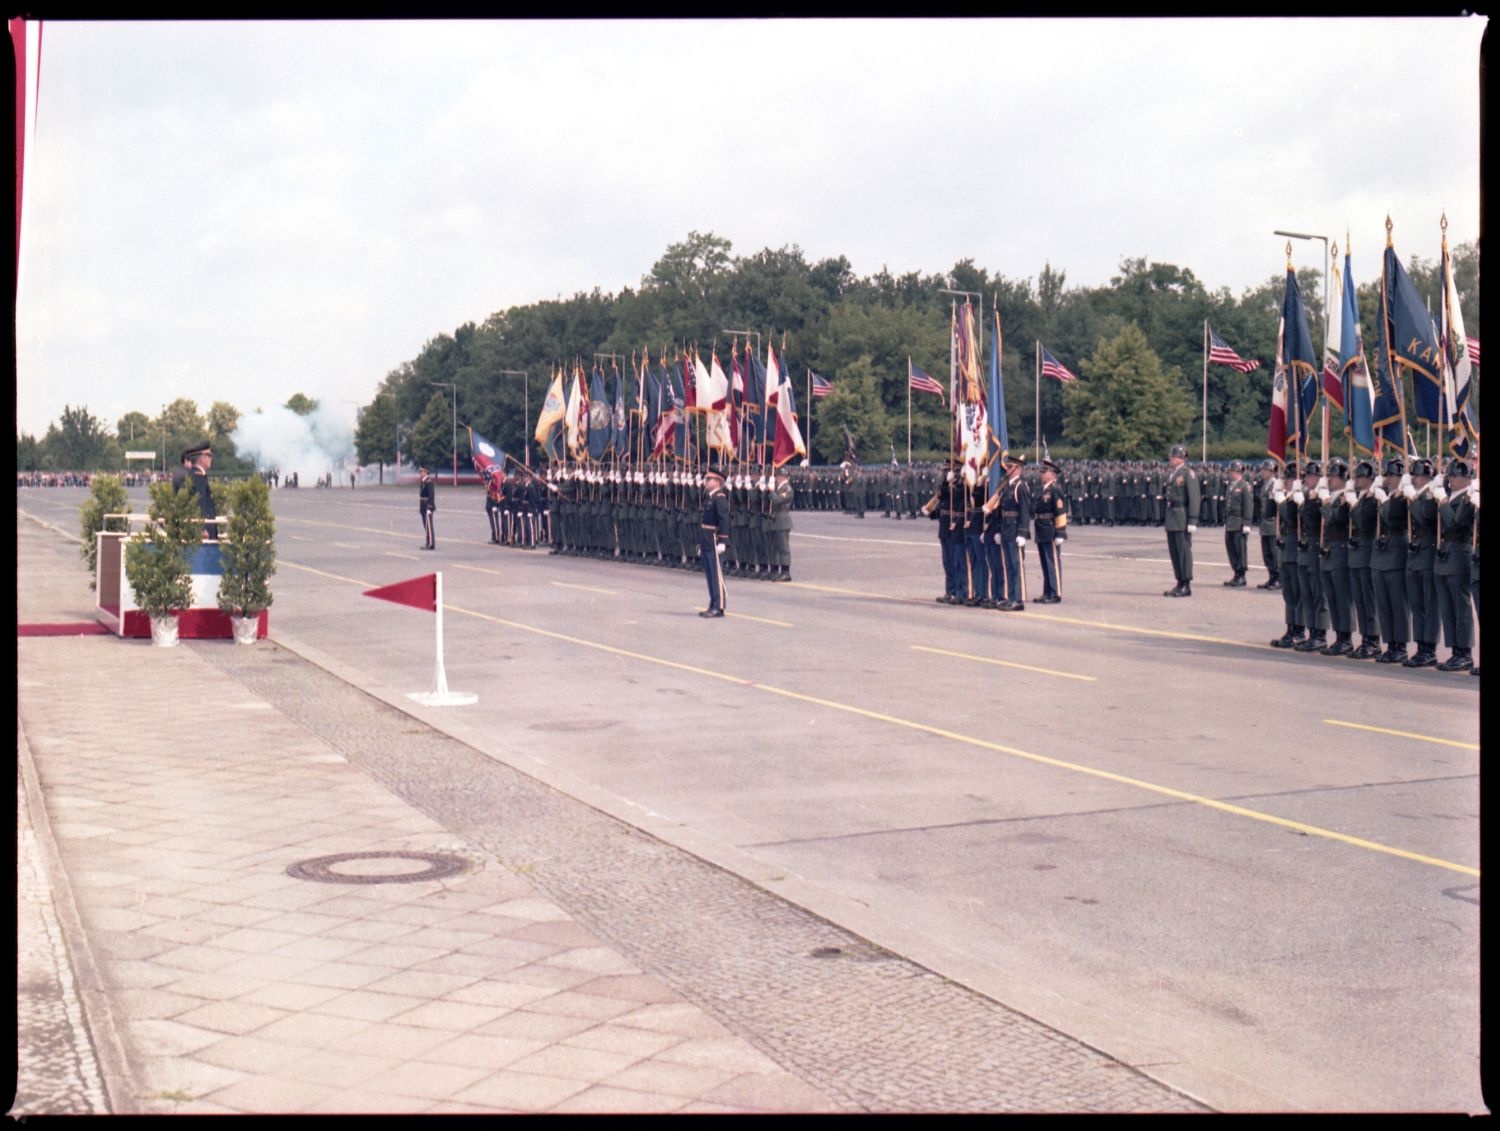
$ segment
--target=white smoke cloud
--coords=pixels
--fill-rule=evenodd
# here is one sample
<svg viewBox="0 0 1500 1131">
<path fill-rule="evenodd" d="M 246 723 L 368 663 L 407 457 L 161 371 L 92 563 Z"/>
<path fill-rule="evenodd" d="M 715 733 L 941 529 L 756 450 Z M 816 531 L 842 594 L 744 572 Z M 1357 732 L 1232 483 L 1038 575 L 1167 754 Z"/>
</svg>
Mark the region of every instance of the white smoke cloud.
<svg viewBox="0 0 1500 1131">
<path fill-rule="evenodd" d="M 319 478 L 332 472 L 337 477 L 345 468 L 354 466 L 353 426 L 335 408 L 320 406 L 305 417 L 281 406 L 240 416 L 237 428 L 231 433 L 238 455 L 254 461 L 261 470 L 278 469 L 283 483 L 295 472 L 300 485 L 312 487 Z"/>
</svg>

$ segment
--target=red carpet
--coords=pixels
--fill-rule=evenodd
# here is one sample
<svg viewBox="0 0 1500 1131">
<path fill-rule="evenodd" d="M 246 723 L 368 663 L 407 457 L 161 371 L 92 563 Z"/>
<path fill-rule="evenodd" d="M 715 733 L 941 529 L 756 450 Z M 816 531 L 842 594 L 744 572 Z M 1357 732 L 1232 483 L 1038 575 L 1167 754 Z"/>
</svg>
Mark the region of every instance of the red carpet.
<svg viewBox="0 0 1500 1131">
<path fill-rule="evenodd" d="M 18 637 L 37 636 L 61 636 L 106 635 L 110 634 L 110 630 L 98 622 L 79 622 L 75 623 L 49 624 L 18 624 Z"/>
</svg>

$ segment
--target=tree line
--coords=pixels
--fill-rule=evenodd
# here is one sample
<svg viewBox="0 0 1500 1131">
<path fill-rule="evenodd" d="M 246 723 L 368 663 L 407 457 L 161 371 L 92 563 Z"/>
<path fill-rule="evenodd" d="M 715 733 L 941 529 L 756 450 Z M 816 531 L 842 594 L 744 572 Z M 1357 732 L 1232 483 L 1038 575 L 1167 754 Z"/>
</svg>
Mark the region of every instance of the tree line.
<svg viewBox="0 0 1500 1131">
<path fill-rule="evenodd" d="M 810 430 L 804 378 L 809 369 L 830 381 L 834 391 L 811 406 L 811 458 L 834 463 L 844 456 L 846 428 L 864 461 L 906 456 L 909 359 L 947 385 L 951 291 L 971 292 L 983 300 L 985 335 L 993 333 L 992 308 L 1001 312 L 1003 379 L 1011 447 L 1027 447 L 1039 431 L 1054 452 L 1112 458 L 1160 458 L 1167 444 L 1198 440 L 1201 429 L 1203 320 L 1243 356 L 1263 361 L 1252 374 L 1210 365 L 1207 386 L 1207 431 L 1211 447 L 1229 454 L 1253 454 L 1264 450 L 1284 272 L 1236 297 L 1226 288 L 1210 291 L 1188 268 L 1127 258 L 1106 287 L 1067 287 L 1065 273 L 1047 264 L 1036 278 L 1014 279 L 962 259 L 946 273 L 856 276 L 844 256 L 810 262 L 796 245 L 736 257 L 728 238 L 695 232 L 667 249 L 637 286 L 611 295 L 598 290 L 512 307 L 431 338 L 417 356 L 389 372 L 362 413 L 355 439 L 361 463 L 402 460 L 448 466 L 455 413 L 460 426 L 459 460 L 466 454 L 465 423 L 519 458 L 529 445 L 553 367 L 620 369 L 627 381 L 643 347 L 655 358 L 685 346 L 718 351 L 726 367 L 737 330 L 757 331 L 751 342 L 762 359 L 769 338 L 790 370 L 805 437 Z M 916 458 L 943 458 L 948 452 L 949 409 L 936 396 L 914 392 L 910 400 L 912 444 Z M 1453 252 L 1455 278 L 1468 327 L 1478 325 L 1478 253 L 1466 243 Z M 1296 271 L 1316 342 L 1322 344 L 1324 278 L 1320 267 Z M 1364 260 L 1373 280 L 1357 286 L 1365 343 L 1374 343 L 1379 299 L 1379 255 Z M 1066 386 L 1043 378 L 1038 398 L 1032 351 L 1038 340 L 1082 379 Z M 1440 262 L 1411 257 L 1407 271 L 1422 293 L 1436 295 Z M 1343 450 L 1342 421 L 1334 414 L 1335 450 Z"/>
</svg>

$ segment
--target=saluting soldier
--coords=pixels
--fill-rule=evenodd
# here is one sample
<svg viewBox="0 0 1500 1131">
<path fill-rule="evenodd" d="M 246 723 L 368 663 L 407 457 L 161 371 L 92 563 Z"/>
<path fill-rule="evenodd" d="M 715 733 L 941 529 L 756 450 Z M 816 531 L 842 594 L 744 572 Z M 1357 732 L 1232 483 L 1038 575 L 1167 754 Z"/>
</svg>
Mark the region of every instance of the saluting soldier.
<svg viewBox="0 0 1500 1131">
<path fill-rule="evenodd" d="M 1277 529 L 1276 548 L 1286 630 L 1282 637 L 1270 641 L 1271 646 L 1284 649 L 1295 647 L 1305 639 L 1298 566 L 1298 554 L 1300 492 L 1298 488 L 1299 468 L 1295 461 L 1289 461 L 1284 466 L 1281 479 L 1273 492 Z"/>
<path fill-rule="evenodd" d="M 937 521 L 944 576 L 944 594 L 936 599 L 937 603 L 960 604 L 965 598 L 964 533 L 965 504 L 962 481 L 955 482 L 957 472 L 950 461 L 933 495 L 921 510 Z"/>
<path fill-rule="evenodd" d="M 1162 487 L 1164 510 L 1163 518 L 1176 584 L 1174 588 L 1164 592 L 1164 596 L 1177 598 L 1190 597 L 1193 572 L 1191 537 L 1197 528 L 1197 519 L 1201 506 L 1201 490 L 1196 476 L 1186 465 L 1186 448 L 1179 444 L 1171 449 L 1169 460 L 1171 468 Z"/>
<path fill-rule="evenodd" d="M 1225 547 L 1233 577 L 1222 584 L 1227 587 L 1245 587 L 1248 564 L 1248 537 L 1252 522 L 1256 496 L 1253 488 L 1244 475 L 1244 464 L 1235 459 L 1228 466 L 1229 485 L 1224 498 Z"/>
<path fill-rule="evenodd" d="M 1037 497 L 1034 508 L 1035 541 L 1042 568 L 1044 592 L 1037 602 L 1043 604 L 1059 603 L 1061 599 L 1061 541 L 1066 539 L 1067 508 L 1065 496 L 1059 486 L 1057 464 L 1045 458 L 1041 463 L 1041 489 Z"/>
<path fill-rule="evenodd" d="M 709 468 L 703 473 L 704 492 L 700 518 L 699 546 L 708 588 L 709 606 L 698 615 L 708 618 L 720 618 L 725 615 L 726 597 L 721 561 L 727 547 L 730 529 L 731 505 L 724 487 L 724 474 L 716 468 Z"/>
<path fill-rule="evenodd" d="M 1439 500 L 1434 497 L 1434 490 L 1439 492 L 1443 489 L 1433 481 L 1433 464 L 1428 458 L 1413 459 L 1399 489 L 1408 502 L 1407 512 L 1409 539 L 1406 581 L 1406 594 L 1417 651 L 1402 662 L 1409 667 L 1436 667 L 1436 646 L 1440 624 L 1435 578 L 1437 526 Z"/>
<path fill-rule="evenodd" d="M 1472 667 L 1473 626 L 1469 587 L 1474 536 L 1475 509 L 1470 494 L 1471 482 L 1469 464 L 1461 458 L 1449 462 L 1447 472 L 1452 492 L 1440 504 L 1438 518 L 1440 541 L 1435 570 L 1439 608 L 1445 642 L 1451 651 L 1450 658 L 1436 666 L 1440 671 L 1469 671 Z"/>
</svg>

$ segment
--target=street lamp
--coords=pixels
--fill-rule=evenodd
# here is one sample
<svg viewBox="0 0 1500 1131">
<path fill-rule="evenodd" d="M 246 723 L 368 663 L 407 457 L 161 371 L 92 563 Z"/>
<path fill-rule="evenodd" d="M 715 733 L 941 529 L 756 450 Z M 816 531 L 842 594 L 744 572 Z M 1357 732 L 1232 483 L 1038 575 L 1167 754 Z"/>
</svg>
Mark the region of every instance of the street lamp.
<svg viewBox="0 0 1500 1131">
<path fill-rule="evenodd" d="M 530 440 L 526 438 L 526 429 L 529 419 L 529 371 L 523 370 L 502 369 L 498 371 L 500 375 L 523 375 L 523 415 L 522 436 L 524 443 L 524 452 L 525 466 L 530 467 Z"/>
<path fill-rule="evenodd" d="M 451 437 L 452 449 L 452 467 L 453 485 L 457 486 L 456 428 L 456 385 L 452 383 L 438 382 L 429 382 L 436 387 L 446 387 L 452 390 L 453 402 L 453 420 Z"/>
<path fill-rule="evenodd" d="M 1320 240 L 1324 243 L 1323 265 L 1325 318 L 1323 344 L 1325 359 L 1327 354 L 1332 313 L 1329 289 L 1329 238 L 1322 235 L 1276 230 L 1272 234 L 1282 237 L 1307 241 Z M 1330 412 L 1326 395 L 1323 399 L 1321 446 L 1322 458 L 1326 460 L 1328 456 L 1330 425 Z M 1321 372 L 1318 379 L 1320 387 L 1322 380 Z"/>
</svg>

